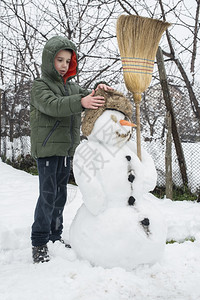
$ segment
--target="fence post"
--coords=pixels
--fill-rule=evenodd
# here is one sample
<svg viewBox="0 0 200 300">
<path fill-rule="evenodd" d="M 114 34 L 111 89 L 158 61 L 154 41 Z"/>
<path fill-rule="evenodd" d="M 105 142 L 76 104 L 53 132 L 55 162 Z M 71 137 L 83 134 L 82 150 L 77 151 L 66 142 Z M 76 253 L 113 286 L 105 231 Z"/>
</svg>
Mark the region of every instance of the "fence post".
<svg viewBox="0 0 200 300">
<path fill-rule="evenodd" d="M 163 98 L 164 98 L 167 111 L 169 111 L 171 115 L 172 129 L 172 133 L 176 151 L 180 170 L 184 186 L 188 186 L 188 181 L 186 169 L 186 165 L 185 161 L 182 147 L 175 119 L 173 107 L 171 102 L 171 98 L 167 81 L 167 78 L 165 69 L 163 55 L 162 50 L 159 46 L 157 52 L 156 56 L 159 74 L 160 80 L 161 85 L 163 93 Z"/>
<path fill-rule="evenodd" d="M 167 135 L 166 144 L 165 163 L 166 181 L 166 197 L 172 200 L 173 198 L 173 190 L 172 171 L 172 135 L 171 116 L 170 112 L 167 112 L 166 120 L 167 122 Z"/>
<path fill-rule="evenodd" d="M 2 154 L 1 144 L 2 138 L 2 129 L 1 125 L 2 119 L 1 120 L 2 112 L 1 98 L 1 94 L 2 90 L 0 87 L 0 158 Z"/>
</svg>

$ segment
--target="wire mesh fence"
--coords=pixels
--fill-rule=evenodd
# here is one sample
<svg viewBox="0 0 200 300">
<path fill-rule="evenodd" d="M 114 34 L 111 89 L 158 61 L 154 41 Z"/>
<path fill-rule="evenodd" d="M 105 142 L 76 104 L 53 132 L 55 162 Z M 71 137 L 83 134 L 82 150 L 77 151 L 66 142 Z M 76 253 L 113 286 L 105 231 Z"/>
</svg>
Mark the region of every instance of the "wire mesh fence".
<svg viewBox="0 0 200 300">
<path fill-rule="evenodd" d="M 199 194 L 200 188 L 200 142 L 195 143 L 182 143 L 183 151 L 186 164 L 187 175 L 188 181 L 188 186 L 191 192 Z M 163 138 L 162 143 L 148 142 L 143 142 L 143 146 L 152 156 L 156 167 L 157 173 L 157 186 L 161 187 L 165 187 L 166 181 L 166 173 L 165 156 L 166 140 L 167 139 Z M 172 179 L 174 187 L 179 187 L 183 186 L 183 182 L 181 174 L 175 147 L 173 142 L 172 147 Z"/>
<path fill-rule="evenodd" d="M 185 163 L 188 185 L 189 189 L 193 193 L 199 194 L 200 188 L 200 121 L 196 116 L 191 106 L 190 99 L 185 87 L 169 84 L 171 103 L 173 108 L 175 121 L 177 128 L 183 153 L 183 159 Z M 157 185 L 163 187 L 166 185 L 166 167 L 165 162 L 166 158 L 167 134 L 168 131 L 166 118 L 167 112 L 163 97 L 161 88 L 159 82 L 149 88 L 145 94 L 141 106 L 142 113 L 141 120 L 143 128 L 143 146 L 152 156 L 154 160 L 158 175 Z M 177 153 L 174 136 L 172 134 L 172 147 L 171 145 L 172 156 L 171 160 L 172 166 L 172 182 L 175 187 L 180 187 L 184 184 L 180 167 L 180 158 Z M 195 92 L 199 95 L 199 89 Z"/>
</svg>

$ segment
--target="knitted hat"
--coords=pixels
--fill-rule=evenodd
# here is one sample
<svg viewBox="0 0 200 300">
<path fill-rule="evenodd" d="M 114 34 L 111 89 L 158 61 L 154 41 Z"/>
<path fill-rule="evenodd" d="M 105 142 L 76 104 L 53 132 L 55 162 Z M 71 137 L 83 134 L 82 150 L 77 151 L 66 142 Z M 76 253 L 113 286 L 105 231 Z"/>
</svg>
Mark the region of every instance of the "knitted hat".
<svg viewBox="0 0 200 300">
<path fill-rule="evenodd" d="M 106 91 L 102 89 L 98 89 L 95 94 L 95 96 L 99 95 L 104 97 L 105 102 L 104 106 L 102 106 L 97 109 L 86 109 L 82 124 L 82 131 L 83 135 L 88 136 L 91 134 L 94 124 L 96 121 L 102 114 L 106 109 L 111 109 L 119 111 L 126 115 L 130 120 L 132 120 L 133 108 L 131 102 L 121 93 L 115 90 L 108 90 Z"/>
</svg>

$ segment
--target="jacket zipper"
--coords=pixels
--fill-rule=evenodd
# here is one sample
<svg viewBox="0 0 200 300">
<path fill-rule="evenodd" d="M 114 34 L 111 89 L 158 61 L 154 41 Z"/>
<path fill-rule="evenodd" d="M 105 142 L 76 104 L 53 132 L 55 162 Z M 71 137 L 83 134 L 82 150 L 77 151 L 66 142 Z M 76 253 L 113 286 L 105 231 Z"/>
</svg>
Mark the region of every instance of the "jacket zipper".
<svg viewBox="0 0 200 300">
<path fill-rule="evenodd" d="M 73 126 L 74 121 L 74 117 L 75 116 L 71 115 L 70 120 L 70 129 L 71 143 L 70 147 L 68 151 L 68 156 L 70 151 L 73 147 L 74 141 Z M 64 88 L 65 90 L 66 96 L 69 96 L 68 89 L 67 91 L 66 84 L 64 84 Z"/>
<path fill-rule="evenodd" d="M 42 146 L 45 146 L 47 142 L 51 136 L 58 126 L 59 126 L 60 122 L 61 121 L 57 120 L 53 127 L 45 139 L 42 144 Z"/>
<path fill-rule="evenodd" d="M 73 147 L 74 141 L 73 126 L 74 120 L 74 116 L 72 115 L 70 119 L 70 131 L 71 141 L 71 145 L 68 151 L 69 154 L 70 151 Z"/>
</svg>

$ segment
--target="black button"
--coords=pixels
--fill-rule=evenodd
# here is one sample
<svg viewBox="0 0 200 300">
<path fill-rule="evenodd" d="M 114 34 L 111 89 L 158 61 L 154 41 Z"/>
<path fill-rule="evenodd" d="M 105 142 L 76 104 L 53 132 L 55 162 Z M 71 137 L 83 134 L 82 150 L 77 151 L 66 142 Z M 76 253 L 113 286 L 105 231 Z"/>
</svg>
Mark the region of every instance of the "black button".
<svg viewBox="0 0 200 300">
<path fill-rule="evenodd" d="M 129 205 L 134 205 L 135 201 L 136 201 L 134 197 L 132 196 L 130 196 L 128 202 Z"/>
<path fill-rule="evenodd" d="M 131 174 L 128 176 L 128 180 L 132 183 L 134 181 L 135 177 L 133 174 Z"/>
<path fill-rule="evenodd" d="M 145 226 L 149 226 L 150 222 L 148 218 L 144 218 L 141 222 L 141 224 Z"/>
<path fill-rule="evenodd" d="M 131 160 L 131 156 L 127 155 L 129 156 L 126 156 L 126 158 L 129 162 Z"/>
</svg>

